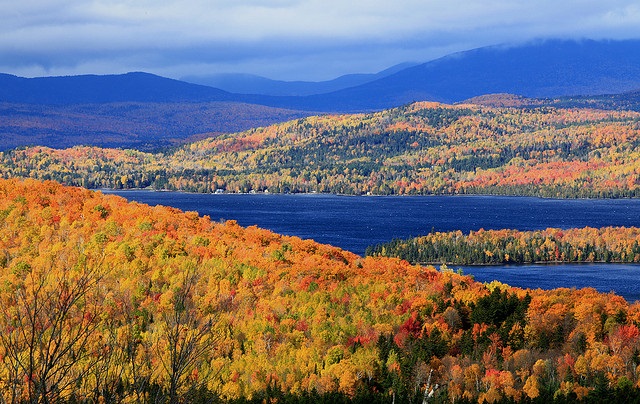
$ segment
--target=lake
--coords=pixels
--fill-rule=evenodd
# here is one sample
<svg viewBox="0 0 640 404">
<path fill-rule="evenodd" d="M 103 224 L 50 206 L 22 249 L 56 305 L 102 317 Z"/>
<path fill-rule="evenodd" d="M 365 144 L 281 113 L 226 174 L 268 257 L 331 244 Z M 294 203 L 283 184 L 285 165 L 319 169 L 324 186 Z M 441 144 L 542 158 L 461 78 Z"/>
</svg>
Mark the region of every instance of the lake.
<svg viewBox="0 0 640 404">
<path fill-rule="evenodd" d="M 513 286 L 527 288 L 551 289 L 559 287 L 573 287 L 577 288 L 592 287 L 601 292 L 608 292 L 613 291 L 631 302 L 640 300 L 640 264 L 584 264 L 579 263 L 575 264 L 546 264 L 490 266 L 463 266 L 449 265 L 453 269 L 461 268 L 465 274 L 473 275 L 476 281 L 489 282 L 496 279 Z"/>
<path fill-rule="evenodd" d="M 281 234 L 298 236 L 337 246 L 361 255 L 369 245 L 426 234 L 432 231 L 499 229 L 537 230 L 552 227 L 561 228 L 619 226 L 640 226 L 640 199 L 593 200 L 564 200 L 523 197 L 477 196 L 366 196 L 343 196 L 319 194 L 274 195 L 256 194 L 202 194 L 144 191 L 102 191 L 107 193 L 120 195 L 128 199 L 152 205 L 161 204 L 210 216 L 214 220 L 237 220 L 241 226 L 256 225 Z M 614 290 L 629 300 L 640 299 L 637 266 L 612 264 L 603 266 L 567 265 L 558 266 L 478 267 L 465 268 L 464 272 L 472 274 L 480 281 L 496 279 L 515 286 L 551 288 L 562 286 L 573 287 L 592 286 L 603 292 Z M 576 284 L 578 276 L 585 282 Z M 596 281 L 604 278 L 602 285 Z"/>
</svg>

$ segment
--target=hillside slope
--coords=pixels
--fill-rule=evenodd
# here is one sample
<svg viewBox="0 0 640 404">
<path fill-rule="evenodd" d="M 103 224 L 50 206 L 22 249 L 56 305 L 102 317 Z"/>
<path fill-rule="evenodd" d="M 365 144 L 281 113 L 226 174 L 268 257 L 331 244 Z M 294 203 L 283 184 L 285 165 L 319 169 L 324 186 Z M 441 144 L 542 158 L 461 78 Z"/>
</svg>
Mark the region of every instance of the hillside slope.
<svg viewBox="0 0 640 404">
<path fill-rule="evenodd" d="M 441 262 L 454 265 L 519 264 L 546 263 L 574 263 L 613 262 L 640 263 L 640 229 L 635 227 L 609 227 L 597 229 L 586 227 L 577 229 L 568 229 L 548 228 L 540 231 L 486 230 L 472 231 L 465 235 L 461 231 L 449 232 L 436 232 L 423 236 L 402 240 L 396 240 L 367 248 L 366 255 L 394 257 L 404 259 L 413 263 Z"/>
<path fill-rule="evenodd" d="M 0 150 L 23 146 L 42 145 L 60 148 L 81 145 L 134 148 L 153 150 L 183 143 L 191 137 L 239 131 L 311 115 L 310 112 L 288 110 L 243 102 L 240 97 L 218 89 L 183 82 L 145 73 L 129 73 L 120 75 L 25 78 L 0 74 Z"/>
<path fill-rule="evenodd" d="M 467 104 L 454 106 L 432 103 L 418 103 L 373 114 L 341 115 L 311 117 L 196 142 L 165 153 L 150 154 L 141 152 L 78 147 L 64 150 L 36 147 L 0 153 L 0 173 L 5 177 L 22 176 L 62 181 L 67 184 L 96 188 L 151 188 L 206 192 L 317 192 L 347 194 L 497 194 L 557 197 L 607 197 L 638 196 L 640 192 L 640 112 L 543 107 L 527 108 L 494 108 Z"/>
<path fill-rule="evenodd" d="M 235 102 L 216 101 L 212 102 L 116 102 L 92 104 L 55 105 L 0 103 L 0 151 L 16 147 L 38 145 L 60 148 L 84 145 L 119 148 L 134 148 L 142 150 L 155 150 L 178 145 L 197 138 L 241 131 L 311 115 L 310 113 Z"/>
<path fill-rule="evenodd" d="M 400 260 L 364 258 L 331 247 L 254 228 L 242 228 L 233 222 L 215 223 L 192 212 L 127 203 L 124 199 L 49 182 L 0 180 L 0 241 L 3 253 L 0 262 L 0 359 L 1 365 L 0 392 L 5 400 L 17 402 L 132 402 L 149 401 L 211 402 L 217 398 L 275 399 L 288 393 L 300 402 L 341 401 L 357 397 L 368 402 L 417 401 L 437 385 L 442 386 L 436 393 L 442 401 L 477 400 L 568 400 L 589 395 L 592 400 L 637 398 L 640 308 L 615 295 L 586 290 L 523 291 L 498 284 L 483 285 L 455 273 L 414 266 Z"/>
<path fill-rule="evenodd" d="M 427 100 L 451 103 L 486 94 L 507 93 L 530 97 L 555 97 L 573 95 L 588 95 L 611 94 L 640 89 L 640 41 L 565 41 L 555 40 L 517 46 L 496 46 L 476 49 L 455 54 L 403 70 L 393 75 L 356 87 L 321 96 L 311 97 L 307 110 L 316 102 L 343 108 L 377 109 L 394 107 L 409 102 Z"/>
<path fill-rule="evenodd" d="M 92 75 L 49 77 L 25 78 L 4 74 L 0 74 L 0 100 L 4 102 L 32 104 L 66 105 L 73 104 L 89 104 L 119 102 L 182 102 L 233 101 L 233 96 L 227 92 L 214 88 L 187 83 L 141 72 L 135 72 L 119 75 Z"/>
<path fill-rule="evenodd" d="M 570 96 L 551 98 L 532 98 L 503 93 L 483 95 L 477 97 L 473 97 L 462 102 L 466 104 L 473 104 L 494 107 L 517 107 L 521 108 L 532 107 L 576 108 L 598 109 L 621 111 L 626 110 L 640 112 L 640 91 L 629 91 L 624 93 L 598 95 L 592 96 Z"/>
</svg>

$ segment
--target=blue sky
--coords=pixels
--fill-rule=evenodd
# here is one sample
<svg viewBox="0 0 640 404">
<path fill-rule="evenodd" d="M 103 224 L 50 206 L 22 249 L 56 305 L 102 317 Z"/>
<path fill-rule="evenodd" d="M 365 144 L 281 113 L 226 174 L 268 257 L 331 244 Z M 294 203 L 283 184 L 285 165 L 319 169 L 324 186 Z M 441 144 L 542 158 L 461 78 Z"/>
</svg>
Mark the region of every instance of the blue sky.
<svg viewBox="0 0 640 404">
<path fill-rule="evenodd" d="M 424 62 L 451 53 L 488 45 L 518 43 L 544 38 L 640 39 L 640 3 L 635 0 L 338 0 L 20 0 L 0 0 L 0 72 L 29 77 L 55 75 L 124 73 L 130 71 L 144 71 L 175 78 L 187 75 L 217 73 L 251 73 L 277 79 L 296 80 L 325 80 L 349 73 L 372 73 L 405 61 Z"/>
</svg>

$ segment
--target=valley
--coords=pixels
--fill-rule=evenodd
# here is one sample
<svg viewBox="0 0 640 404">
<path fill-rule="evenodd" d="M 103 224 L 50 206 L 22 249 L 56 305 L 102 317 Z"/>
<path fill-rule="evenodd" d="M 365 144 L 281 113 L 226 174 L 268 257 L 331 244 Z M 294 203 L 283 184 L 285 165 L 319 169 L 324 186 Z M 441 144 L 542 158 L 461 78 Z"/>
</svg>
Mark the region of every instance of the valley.
<svg viewBox="0 0 640 404">
<path fill-rule="evenodd" d="M 27 78 L 0 73 L 0 401 L 14 403 L 300 403 L 321 402 L 406 403 L 619 402 L 640 400 L 640 303 L 636 286 L 640 236 L 637 210 L 640 191 L 640 40 L 548 40 L 509 46 L 482 47 L 419 63 L 402 64 L 374 73 L 348 75 L 320 82 L 281 81 L 250 75 L 202 75 L 183 81 L 143 72 Z M 455 266 L 526 264 L 527 283 L 520 287 L 501 282 L 491 269 L 481 283 Z M 586 283 L 554 284 L 561 266 L 536 268 L 540 262 L 581 264 Z M 205 85 L 219 79 L 226 90 Z"/>
</svg>

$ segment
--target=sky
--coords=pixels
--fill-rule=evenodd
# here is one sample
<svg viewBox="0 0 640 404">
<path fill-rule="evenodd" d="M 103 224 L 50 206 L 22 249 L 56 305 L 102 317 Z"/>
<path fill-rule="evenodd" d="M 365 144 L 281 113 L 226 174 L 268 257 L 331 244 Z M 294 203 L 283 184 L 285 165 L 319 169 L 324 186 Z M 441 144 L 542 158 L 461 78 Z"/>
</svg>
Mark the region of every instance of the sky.
<svg viewBox="0 0 640 404">
<path fill-rule="evenodd" d="M 550 38 L 589 39 L 640 39 L 640 2 L 634 0 L 299 0 L 0 0 L 0 72 L 26 77 L 89 74 L 117 74 L 132 71 L 143 71 L 174 78 L 221 73 L 241 73 L 256 74 L 275 79 L 321 81 L 352 73 L 374 73 L 403 62 L 424 62 L 456 52 L 497 44 L 514 44 Z"/>
</svg>

